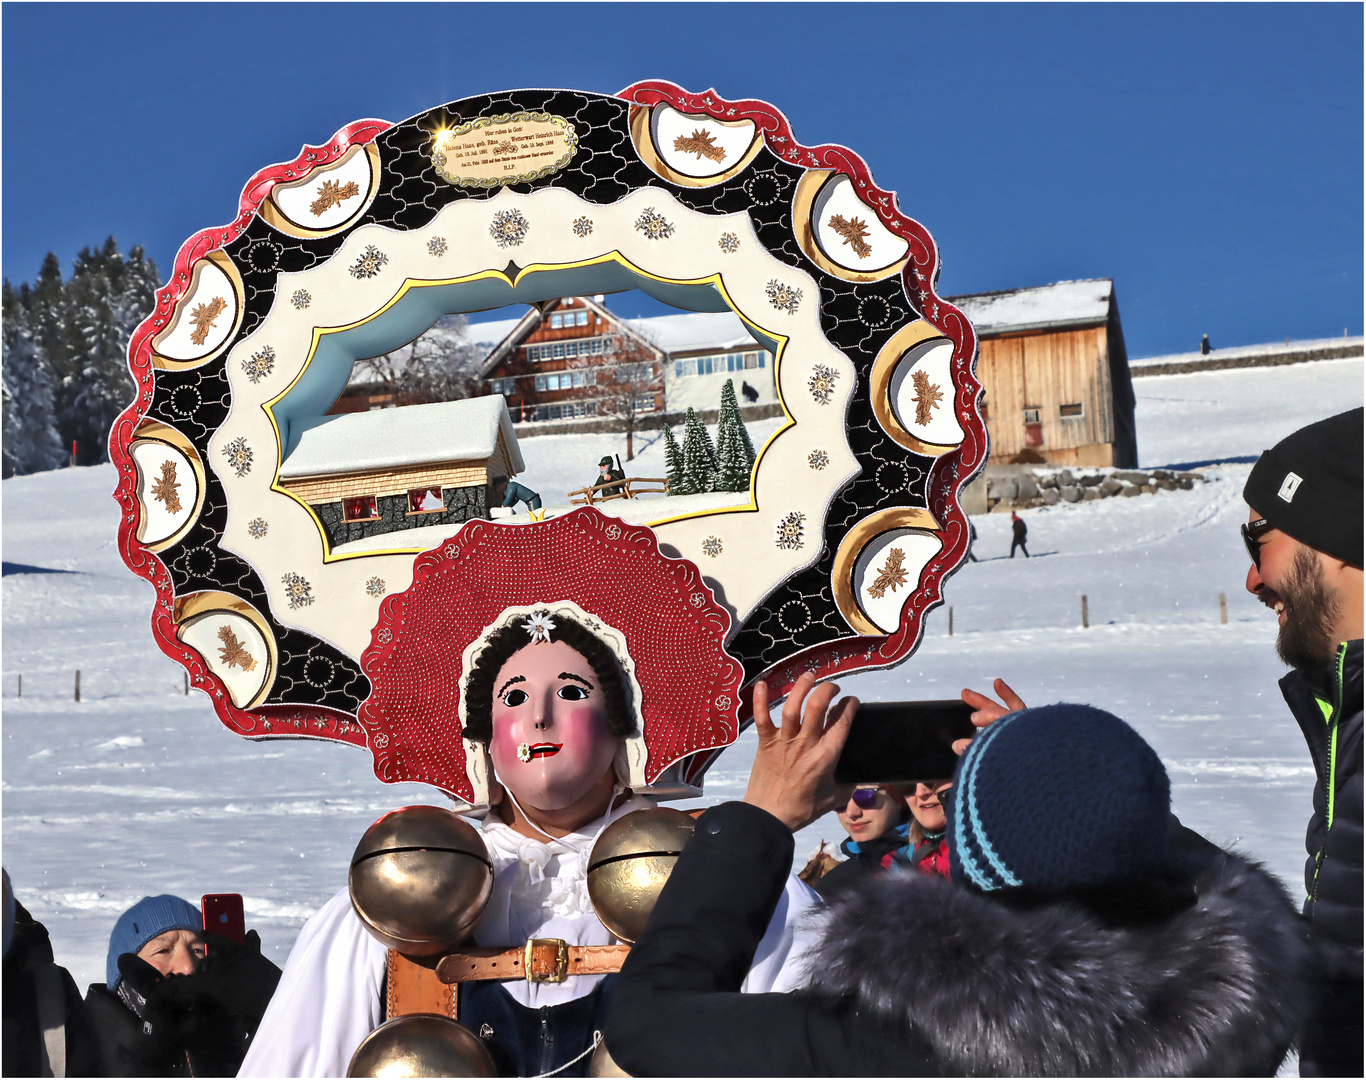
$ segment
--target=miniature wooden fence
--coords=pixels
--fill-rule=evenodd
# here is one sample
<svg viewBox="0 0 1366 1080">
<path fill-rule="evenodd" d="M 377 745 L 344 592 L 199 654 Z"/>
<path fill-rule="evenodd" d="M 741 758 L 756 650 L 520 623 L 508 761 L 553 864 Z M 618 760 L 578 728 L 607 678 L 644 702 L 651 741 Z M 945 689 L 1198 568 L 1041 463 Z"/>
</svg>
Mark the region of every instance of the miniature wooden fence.
<svg viewBox="0 0 1366 1080">
<path fill-rule="evenodd" d="M 572 505 L 592 505 L 596 502 L 600 502 L 623 498 L 630 499 L 649 494 L 667 495 L 669 491 L 667 478 L 626 478 L 622 480 L 611 480 L 597 485 L 576 490 L 568 493 Z M 620 489 L 608 495 L 606 489 Z"/>
</svg>

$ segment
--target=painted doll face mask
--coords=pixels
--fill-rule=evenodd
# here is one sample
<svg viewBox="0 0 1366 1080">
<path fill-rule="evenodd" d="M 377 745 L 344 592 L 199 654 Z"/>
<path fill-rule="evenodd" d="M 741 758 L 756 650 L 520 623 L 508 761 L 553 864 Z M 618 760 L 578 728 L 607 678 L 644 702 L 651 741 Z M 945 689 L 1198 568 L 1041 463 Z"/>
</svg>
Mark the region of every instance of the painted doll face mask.
<svg viewBox="0 0 1366 1080">
<path fill-rule="evenodd" d="M 609 731 L 603 694 L 589 661 L 565 642 L 538 642 L 525 646 L 506 661 L 494 681 L 490 752 L 497 777 L 521 803 L 543 810 L 559 810 L 574 804 L 610 769 L 620 740 Z"/>
</svg>

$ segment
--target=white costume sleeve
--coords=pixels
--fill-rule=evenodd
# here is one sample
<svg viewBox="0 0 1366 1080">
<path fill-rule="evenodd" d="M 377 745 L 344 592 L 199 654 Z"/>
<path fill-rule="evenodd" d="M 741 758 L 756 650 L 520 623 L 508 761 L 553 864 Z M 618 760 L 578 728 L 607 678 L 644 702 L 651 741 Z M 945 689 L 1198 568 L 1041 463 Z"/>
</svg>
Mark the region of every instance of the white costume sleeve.
<svg viewBox="0 0 1366 1080">
<path fill-rule="evenodd" d="M 810 927 L 813 906 L 821 904 L 819 896 L 794 875 L 789 875 L 785 890 L 756 952 L 753 966 L 740 987 L 745 993 L 787 992 L 806 985 L 805 965 L 807 953 L 816 942 L 817 936 Z"/>
<path fill-rule="evenodd" d="M 341 890 L 305 923 L 289 956 L 279 984 L 238 1074 L 242 1077 L 344 1077 L 352 1055 L 362 1039 L 384 1020 L 382 998 L 388 950 L 367 932 L 353 911 L 347 889 Z"/>
</svg>

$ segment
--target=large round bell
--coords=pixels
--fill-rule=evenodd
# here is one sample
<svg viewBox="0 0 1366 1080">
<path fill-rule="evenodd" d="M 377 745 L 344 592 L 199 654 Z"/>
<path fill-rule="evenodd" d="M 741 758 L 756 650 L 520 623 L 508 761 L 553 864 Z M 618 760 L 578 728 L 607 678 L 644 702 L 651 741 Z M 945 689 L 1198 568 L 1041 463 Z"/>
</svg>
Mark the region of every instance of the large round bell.
<svg viewBox="0 0 1366 1080">
<path fill-rule="evenodd" d="M 632 812 L 613 823 L 599 836 L 590 853 L 587 883 L 590 899 L 601 922 L 617 937 L 628 942 L 635 942 L 643 932 L 653 907 L 680 853 L 693 833 L 694 819 L 684 812 L 668 808 L 656 807 Z"/>
<path fill-rule="evenodd" d="M 477 831 L 455 813 L 436 806 L 422 805 L 403 808 L 384 815 L 367 830 L 353 854 L 349 875 L 349 890 L 353 906 L 368 931 L 385 945 L 407 955 L 428 956 L 448 951 L 469 937 L 491 894 L 493 872 L 486 845 Z"/>
<path fill-rule="evenodd" d="M 397 1017 L 379 1026 L 363 1040 L 350 1061 L 347 1077 L 495 1077 L 498 1073 L 490 1054 L 479 1039 L 464 1026 L 449 1018 L 433 1014 L 411 1014 Z"/>
</svg>

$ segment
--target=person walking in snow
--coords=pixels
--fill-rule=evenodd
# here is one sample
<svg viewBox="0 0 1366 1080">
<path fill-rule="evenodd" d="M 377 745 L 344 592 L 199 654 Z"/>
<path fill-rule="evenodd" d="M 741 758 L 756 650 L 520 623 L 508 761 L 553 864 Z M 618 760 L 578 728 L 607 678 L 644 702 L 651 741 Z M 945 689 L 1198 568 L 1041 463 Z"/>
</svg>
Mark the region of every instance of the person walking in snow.
<svg viewBox="0 0 1366 1080">
<path fill-rule="evenodd" d="M 972 562 L 979 561 L 973 552 L 973 548 L 977 540 L 977 533 L 975 527 L 970 517 L 968 518 L 969 534 L 968 559 Z"/>
<path fill-rule="evenodd" d="M 1300 1043 L 1300 1076 L 1362 1076 L 1363 1067 L 1363 915 L 1362 680 L 1363 615 L 1363 410 L 1359 408 L 1302 428 L 1259 456 L 1242 493 L 1250 509 L 1242 533 L 1252 561 L 1245 588 L 1278 614 L 1277 654 L 1294 669 L 1279 681 L 1282 693 L 1308 744 L 1316 775 L 1306 848 L 1304 912 L 1318 946 L 1320 962 L 1312 1010 Z"/>
<path fill-rule="evenodd" d="M 1014 558 L 1017 547 L 1024 551 L 1025 558 L 1030 558 L 1026 545 L 1027 529 L 1026 522 L 1013 510 L 1011 514 L 1012 526 L 1012 544 L 1009 558 Z"/>
</svg>

